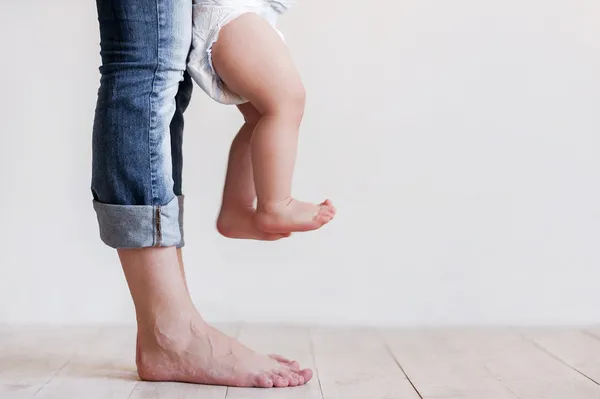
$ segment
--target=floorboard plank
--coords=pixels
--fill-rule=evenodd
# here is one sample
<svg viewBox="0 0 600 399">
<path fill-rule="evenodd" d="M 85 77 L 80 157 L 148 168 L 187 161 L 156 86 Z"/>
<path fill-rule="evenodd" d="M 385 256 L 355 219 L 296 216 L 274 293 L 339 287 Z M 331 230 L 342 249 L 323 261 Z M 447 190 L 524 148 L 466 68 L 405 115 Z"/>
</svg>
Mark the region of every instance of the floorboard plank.
<svg viewBox="0 0 600 399">
<path fill-rule="evenodd" d="M 549 353 L 597 383 L 600 383 L 600 339 L 594 337 L 580 330 L 568 328 L 552 329 L 545 328 L 543 329 L 538 328 L 534 329 L 521 329 L 520 332 Z"/>
<path fill-rule="evenodd" d="M 487 336 L 479 337 L 484 345 L 492 348 L 490 357 L 485 366 L 521 399 L 562 399 L 566 398 L 573 399 L 589 399 L 600 398 L 600 387 L 588 379 L 516 334 L 507 334 L 505 340 L 495 343 Z"/>
<path fill-rule="evenodd" d="M 49 383 L 45 385 L 35 397 L 37 399 L 56 399 L 75 398 L 98 399 L 127 399 L 136 385 L 138 381 L 135 365 L 135 346 L 136 332 L 134 326 L 112 326 L 108 327 L 102 327 L 85 348 L 79 351 L 73 359 L 55 375 Z"/>
<path fill-rule="evenodd" d="M 495 329 L 450 329 L 430 332 L 418 332 L 418 334 L 431 334 L 430 341 L 431 345 L 446 346 L 447 353 L 454 353 L 462 359 L 462 364 L 481 365 L 488 374 L 475 369 L 472 379 L 473 383 L 479 385 L 486 381 L 486 390 L 491 386 L 490 375 L 494 377 L 519 399 L 591 399 L 600 397 L 600 387 L 579 373 L 539 348 L 514 331 Z M 419 381 L 417 377 L 411 377 L 411 371 L 407 371 L 408 375 L 416 381 L 417 388 L 432 396 Z M 428 348 L 422 347 L 423 355 L 427 356 Z M 405 359 L 398 359 L 402 363 L 409 367 Z M 495 387 L 493 393 L 507 396 L 501 391 L 496 393 Z M 468 397 L 475 397 L 476 393 L 468 393 Z M 461 367 L 459 363 L 453 367 Z M 464 381 L 459 387 L 464 387 Z M 421 374 L 428 370 L 424 369 Z"/>
<path fill-rule="evenodd" d="M 351 330 L 321 329 L 311 329 L 311 334 L 316 364 L 324 399 L 419 399 L 418 395 L 384 344 L 379 334 L 374 331 L 361 329 Z"/>
<path fill-rule="evenodd" d="M 385 341 L 393 354 L 423 398 L 433 398 L 437 397 L 469 399 L 514 399 L 517 397 L 485 368 L 483 359 L 479 359 L 479 353 L 473 351 L 462 341 L 460 337 L 443 330 L 419 330 L 408 329 L 404 330 L 391 330 L 382 332 Z"/>
<path fill-rule="evenodd" d="M 208 386 L 193 384 L 176 383 L 166 382 L 140 382 L 135 388 L 129 399 L 224 399 L 228 388 L 216 386 Z"/>
<path fill-rule="evenodd" d="M 315 373 L 314 362 L 307 328 L 264 326 L 243 326 L 239 336 L 241 342 L 260 353 L 269 354 L 277 353 L 299 362 L 303 368 L 311 368 Z M 268 390 L 241 388 L 229 388 L 226 399 L 267 399 L 271 398 L 284 399 L 322 399 L 316 374 L 311 382 L 301 387 Z"/>
<path fill-rule="evenodd" d="M 585 330 L 586 333 L 596 338 L 600 339 L 600 327 L 592 327 L 590 328 L 585 329 Z"/>
<path fill-rule="evenodd" d="M 0 339 L 0 398 L 20 399 L 31 398 L 54 378 L 56 374 L 60 372 L 77 353 L 88 345 L 91 338 L 96 332 L 96 328 L 58 328 L 33 326 L 31 327 L 5 330 Z"/>
</svg>

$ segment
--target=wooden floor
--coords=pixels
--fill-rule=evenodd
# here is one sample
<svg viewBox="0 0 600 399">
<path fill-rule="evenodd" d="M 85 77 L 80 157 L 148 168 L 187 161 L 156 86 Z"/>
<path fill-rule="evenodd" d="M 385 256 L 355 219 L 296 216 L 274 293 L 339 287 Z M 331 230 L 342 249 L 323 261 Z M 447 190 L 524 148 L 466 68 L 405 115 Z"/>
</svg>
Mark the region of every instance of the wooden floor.
<svg viewBox="0 0 600 399">
<path fill-rule="evenodd" d="M 245 326 L 239 327 L 229 326 L 225 330 L 256 349 L 267 353 L 276 352 L 287 355 L 316 370 L 316 378 L 305 387 L 267 390 L 215 387 L 170 383 L 149 383 L 138 381 L 134 366 L 134 331 L 131 327 L 29 328 L 0 328 L 0 399 L 38 398 L 51 399 L 149 399 L 153 398 L 202 399 L 250 399 L 254 398 L 309 399 L 416 399 L 421 398 L 454 399 L 600 399 L 600 329 L 443 329 L 397 330 L 297 328 Z"/>
</svg>

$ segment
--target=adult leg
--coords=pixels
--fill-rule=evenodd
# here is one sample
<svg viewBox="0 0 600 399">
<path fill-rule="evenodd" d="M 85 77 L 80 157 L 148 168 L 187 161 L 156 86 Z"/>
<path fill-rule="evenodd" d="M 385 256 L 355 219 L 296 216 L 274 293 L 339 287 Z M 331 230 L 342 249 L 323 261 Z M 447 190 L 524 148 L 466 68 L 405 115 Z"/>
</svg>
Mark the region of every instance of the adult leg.
<svg viewBox="0 0 600 399">
<path fill-rule="evenodd" d="M 291 187 L 297 147 L 298 133 L 304 110 L 305 95 L 303 85 L 286 47 L 274 28 L 264 18 L 252 13 L 241 16 L 224 27 L 212 49 L 212 60 L 217 73 L 229 88 L 249 101 L 261 115 L 252 136 L 251 156 L 258 201 L 255 222 L 260 230 L 271 233 L 283 233 L 318 229 L 333 218 L 335 210 L 329 202 L 317 205 L 298 201 L 291 197 Z"/>
<path fill-rule="evenodd" d="M 313 374 L 308 370 L 300 371 L 266 356 L 254 352 L 205 323 L 195 310 L 188 296 L 176 262 L 171 261 L 176 255 L 174 248 L 153 248 L 119 250 L 119 254 L 135 305 L 138 322 L 140 352 L 137 357 L 138 373 L 143 380 L 152 381 L 175 381 L 234 386 L 281 387 L 299 385 L 309 380 Z"/>
<path fill-rule="evenodd" d="M 177 100 L 191 38 L 191 2 L 184 0 L 97 0 L 101 34 L 102 74 L 94 125 L 92 190 L 102 238 L 107 245 L 117 248 L 135 305 L 139 334 L 137 364 L 141 379 L 249 386 L 284 386 L 302 383 L 309 380 L 312 372 L 295 370 L 292 364 L 280 363 L 266 356 L 258 355 L 206 324 L 195 309 L 186 289 L 180 254 L 176 248 L 183 245 L 180 217 L 180 189 L 176 188 L 173 148 L 177 136 L 168 133 L 171 120 L 176 121 L 181 104 Z"/>
</svg>

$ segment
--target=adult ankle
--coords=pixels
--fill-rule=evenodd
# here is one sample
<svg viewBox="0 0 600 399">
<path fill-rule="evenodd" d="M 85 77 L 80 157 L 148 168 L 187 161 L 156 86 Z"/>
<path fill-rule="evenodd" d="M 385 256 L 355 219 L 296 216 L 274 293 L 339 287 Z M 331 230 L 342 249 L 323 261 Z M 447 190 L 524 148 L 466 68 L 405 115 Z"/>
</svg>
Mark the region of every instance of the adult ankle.
<svg viewBox="0 0 600 399">
<path fill-rule="evenodd" d="M 142 345 L 148 345 L 157 346 L 161 348 L 170 348 L 185 347 L 190 339 L 194 336 L 202 335 L 209 325 L 197 314 L 190 312 L 178 312 L 173 314 L 166 313 L 161 316 L 151 318 L 147 320 L 138 320 L 138 331 Z"/>
</svg>

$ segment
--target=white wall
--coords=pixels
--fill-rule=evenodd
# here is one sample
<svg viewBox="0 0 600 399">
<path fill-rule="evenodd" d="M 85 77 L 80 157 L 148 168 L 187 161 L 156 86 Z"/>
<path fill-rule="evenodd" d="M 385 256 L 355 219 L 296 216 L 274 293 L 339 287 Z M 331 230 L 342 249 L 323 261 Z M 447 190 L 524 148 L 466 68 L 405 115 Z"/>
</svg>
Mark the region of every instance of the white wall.
<svg viewBox="0 0 600 399">
<path fill-rule="evenodd" d="M 600 5 L 597 0 L 477 0 L 329 1 L 304 0 L 280 23 L 310 92 L 294 187 L 298 197 L 314 200 L 332 197 L 340 210 L 337 220 L 326 229 L 275 244 L 229 241 L 218 236 L 213 225 L 219 202 L 228 146 L 240 119 L 234 109 L 211 103 L 199 89 L 187 115 L 185 181 L 187 200 L 187 268 L 194 299 L 209 319 L 348 324 L 599 323 L 600 295 Z M 0 322 L 47 322 L 64 323 L 132 321 L 132 305 L 114 252 L 100 244 L 89 191 L 92 118 L 98 81 L 98 36 L 94 2 L 62 0 L 58 2 L 1 2 L 0 125 Z"/>
</svg>

